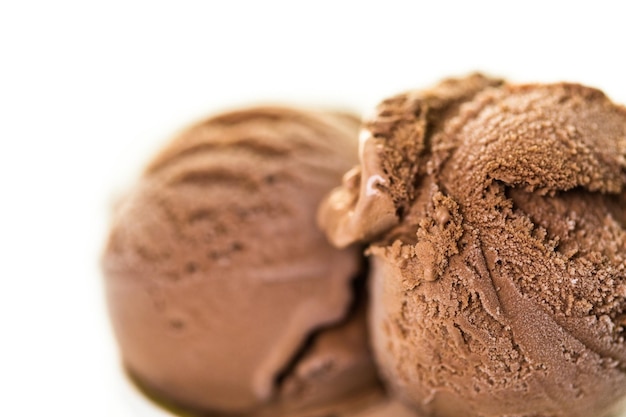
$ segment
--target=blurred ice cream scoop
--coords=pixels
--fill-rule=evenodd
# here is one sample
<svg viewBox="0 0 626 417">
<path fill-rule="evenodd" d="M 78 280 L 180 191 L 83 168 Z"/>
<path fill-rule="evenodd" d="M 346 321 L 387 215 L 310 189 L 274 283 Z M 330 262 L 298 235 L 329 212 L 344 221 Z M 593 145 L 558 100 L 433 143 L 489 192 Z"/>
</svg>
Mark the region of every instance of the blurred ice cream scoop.
<svg viewBox="0 0 626 417">
<path fill-rule="evenodd" d="M 134 188 L 117 207 L 103 259 L 103 265 L 111 318 L 126 369 L 144 388 L 167 401 L 189 409 L 237 414 L 262 414 L 275 415 L 339 401 L 354 394 L 379 388 L 367 345 L 363 303 L 353 282 L 361 269 L 360 255 L 355 248 L 339 250 L 330 245 L 315 223 L 316 208 L 323 195 L 340 182 L 342 173 L 356 163 L 358 119 L 348 114 L 261 107 L 229 112 L 197 124 L 172 141 L 150 164 Z"/>
</svg>

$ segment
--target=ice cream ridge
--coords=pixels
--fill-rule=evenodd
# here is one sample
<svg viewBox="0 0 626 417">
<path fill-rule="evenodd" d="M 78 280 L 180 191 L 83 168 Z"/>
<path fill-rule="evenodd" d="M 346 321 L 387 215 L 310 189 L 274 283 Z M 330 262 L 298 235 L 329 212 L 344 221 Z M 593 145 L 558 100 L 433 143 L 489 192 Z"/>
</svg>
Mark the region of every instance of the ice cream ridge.
<svg viewBox="0 0 626 417">
<path fill-rule="evenodd" d="M 476 74 L 460 79 L 447 79 L 430 90 L 409 92 L 384 100 L 362 126 L 359 154 L 360 164 L 343 176 L 343 185 L 330 193 L 319 210 L 318 221 L 337 247 L 347 247 L 356 242 L 365 243 L 371 264 L 369 325 L 376 362 L 391 393 L 426 417 L 596 417 L 616 415 L 626 392 L 626 108 L 613 104 L 601 91 L 575 84 L 515 85 Z"/>
<path fill-rule="evenodd" d="M 127 371 L 147 393 L 181 410 L 207 416 L 343 416 L 371 405 L 387 410 L 367 342 L 363 277 L 358 278 L 364 261 L 357 247 L 339 250 L 331 246 L 315 222 L 315 214 L 322 196 L 339 184 L 343 173 L 357 162 L 359 119 L 349 114 L 274 107 L 256 107 L 221 114 L 193 126 L 174 139 L 154 159 L 114 213 L 111 230 L 102 261 L 111 319 Z"/>
</svg>

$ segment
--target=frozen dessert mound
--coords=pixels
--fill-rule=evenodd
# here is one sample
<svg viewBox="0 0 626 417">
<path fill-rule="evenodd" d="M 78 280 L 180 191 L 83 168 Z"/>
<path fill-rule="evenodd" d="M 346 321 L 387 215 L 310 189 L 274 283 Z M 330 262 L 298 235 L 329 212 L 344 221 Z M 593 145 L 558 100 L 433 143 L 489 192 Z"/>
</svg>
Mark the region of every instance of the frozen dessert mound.
<svg viewBox="0 0 626 417">
<path fill-rule="evenodd" d="M 425 416 L 595 417 L 612 415 L 626 392 L 626 109 L 612 103 L 601 91 L 575 84 L 514 85 L 475 74 L 464 79 L 448 79 L 431 90 L 409 92 L 383 101 L 361 132 L 360 164 L 345 175 L 343 186 L 331 192 L 322 205 L 317 218 L 332 241 L 341 248 L 358 241 L 366 243 L 372 262 L 370 328 L 375 357 L 390 390 Z"/>
<path fill-rule="evenodd" d="M 199 123 L 177 137 L 155 158 L 115 212 L 102 263 L 111 318 L 126 369 L 145 390 L 168 403 L 204 415 L 259 416 L 308 415 L 319 406 L 337 413 L 347 407 L 333 404 L 363 404 L 382 397 L 367 341 L 364 298 L 357 284 L 363 260 L 355 247 L 339 250 L 331 246 L 315 223 L 315 211 L 324 194 L 340 182 L 342 173 L 356 163 L 358 119 L 348 114 L 263 107 L 230 112 Z"/>
</svg>

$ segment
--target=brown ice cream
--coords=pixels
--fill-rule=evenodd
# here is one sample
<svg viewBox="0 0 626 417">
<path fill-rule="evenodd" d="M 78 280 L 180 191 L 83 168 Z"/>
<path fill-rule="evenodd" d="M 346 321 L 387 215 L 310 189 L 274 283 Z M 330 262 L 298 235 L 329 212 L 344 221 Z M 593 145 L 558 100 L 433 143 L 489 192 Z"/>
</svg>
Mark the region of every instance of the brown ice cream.
<svg viewBox="0 0 626 417">
<path fill-rule="evenodd" d="M 152 163 L 116 211 L 103 262 L 110 314 L 126 368 L 142 387 L 165 401 L 196 411 L 234 415 L 282 415 L 342 402 L 353 395 L 363 398 L 376 398 L 381 395 L 367 345 L 363 300 L 357 302 L 354 281 L 362 263 L 355 247 L 339 251 L 330 245 L 315 224 L 315 212 L 322 196 L 339 183 L 343 172 L 356 162 L 358 119 L 346 114 L 311 112 L 280 108 L 256 108 L 223 114 L 192 127 L 170 143 Z"/>
<path fill-rule="evenodd" d="M 340 248 L 356 241 L 368 242 L 371 259 L 371 333 L 377 361 L 392 392 L 427 416 L 480 416 L 589 417 L 610 415 L 626 393 L 626 109 L 613 104 L 601 91 L 573 84 L 511 85 L 477 75 L 445 81 L 432 90 L 402 94 L 382 102 L 361 133 L 360 166 L 346 174 L 343 186 L 330 194 L 320 210 L 319 221 Z"/>
</svg>

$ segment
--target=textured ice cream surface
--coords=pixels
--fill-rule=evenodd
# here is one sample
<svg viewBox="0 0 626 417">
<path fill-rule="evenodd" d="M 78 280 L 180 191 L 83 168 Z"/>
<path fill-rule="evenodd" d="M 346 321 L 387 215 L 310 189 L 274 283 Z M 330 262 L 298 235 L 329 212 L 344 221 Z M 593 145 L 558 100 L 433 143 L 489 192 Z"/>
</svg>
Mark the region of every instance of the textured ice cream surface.
<svg viewBox="0 0 626 417">
<path fill-rule="evenodd" d="M 320 209 L 319 220 L 334 243 L 343 247 L 356 241 L 367 242 L 373 265 L 371 275 L 371 333 L 377 360 L 390 390 L 428 416 L 498 416 L 589 417 L 610 415 L 626 393 L 626 120 L 626 109 L 613 103 L 601 91 L 575 84 L 512 85 L 478 75 L 445 81 L 431 90 L 409 92 L 383 101 L 361 132 L 361 164 L 344 177 L 344 186 L 332 192 Z"/>
<path fill-rule="evenodd" d="M 363 306 L 355 299 L 354 281 L 363 263 L 356 247 L 338 250 L 331 246 L 315 223 L 315 213 L 322 196 L 339 183 L 343 172 L 356 162 L 358 120 L 349 114 L 263 107 L 231 112 L 214 117 L 187 129 L 164 148 L 116 209 L 102 262 L 112 323 L 126 368 L 145 389 L 169 402 L 195 411 L 238 415 L 267 414 L 276 415 L 334 402 L 364 390 L 377 390 L 377 380 L 367 344 Z"/>
</svg>

